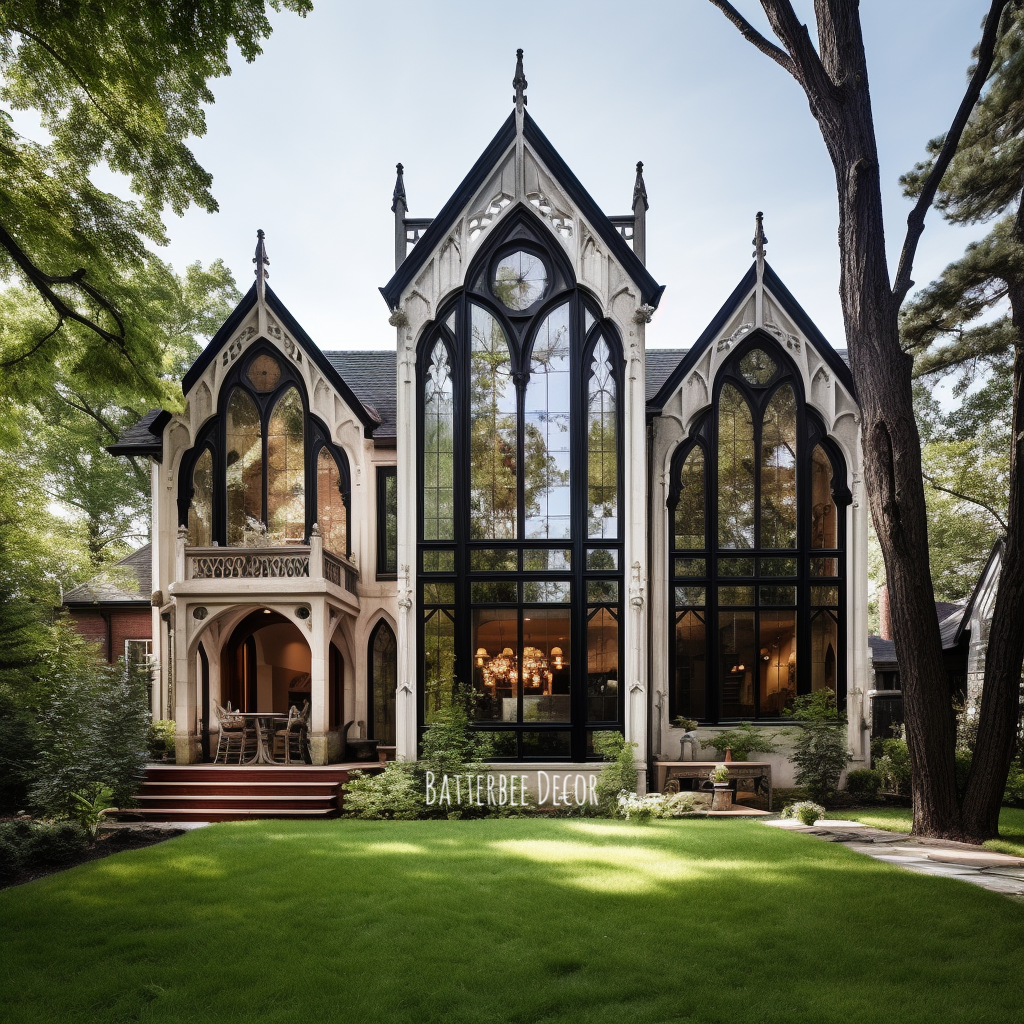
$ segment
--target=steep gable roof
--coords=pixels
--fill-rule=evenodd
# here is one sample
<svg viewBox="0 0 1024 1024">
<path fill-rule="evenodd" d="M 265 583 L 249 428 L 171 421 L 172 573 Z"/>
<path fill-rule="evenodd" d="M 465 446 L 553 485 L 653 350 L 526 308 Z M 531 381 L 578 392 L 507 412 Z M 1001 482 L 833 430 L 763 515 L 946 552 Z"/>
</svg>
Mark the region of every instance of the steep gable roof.
<svg viewBox="0 0 1024 1024">
<path fill-rule="evenodd" d="M 443 240 L 516 138 L 515 114 L 511 113 L 448 201 L 434 219 L 388 283 L 379 289 L 390 310 L 398 305 L 402 295 Z M 642 302 L 656 308 L 665 287 L 658 284 L 558 153 L 530 115 L 524 112 L 523 137 L 607 246 L 625 272 L 639 287 Z"/>
<path fill-rule="evenodd" d="M 149 411 L 135 423 L 122 432 L 117 442 L 105 447 L 109 453 L 126 457 L 135 456 L 153 456 L 158 462 L 162 460 L 163 438 L 163 429 L 172 415 L 161 408 Z"/>
<path fill-rule="evenodd" d="M 324 351 L 325 356 L 367 409 L 372 409 L 380 416 L 380 425 L 373 430 L 374 440 L 386 440 L 396 438 L 397 381 L 396 356 L 395 351 L 383 350 Z"/>
<path fill-rule="evenodd" d="M 660 412 L 666 402 L 707 349 L 716 339 L 742 302 L 756 286 L 756 264 L 752 264 L 692 347 L 688 349 L 676 367 L 663 381 L 654 395 L 648 399 L 648 414 Z M 856 392 L 851 371 L 845 359 L 847 351 L 834 349 L 766 261 L 764 265 L 763 283 L 787 315 L 804 334 L 837 377 L 855 398 Z"/>
<path fill-rule="evenodd" d="M 152 588 L 152 546 L 148 543 L 116 562 L 113 566 L 70 590 L 64 596 L 64 605 L 76 607 L 99 604 L 127 604 L 150 605 Z"/>
</svg>

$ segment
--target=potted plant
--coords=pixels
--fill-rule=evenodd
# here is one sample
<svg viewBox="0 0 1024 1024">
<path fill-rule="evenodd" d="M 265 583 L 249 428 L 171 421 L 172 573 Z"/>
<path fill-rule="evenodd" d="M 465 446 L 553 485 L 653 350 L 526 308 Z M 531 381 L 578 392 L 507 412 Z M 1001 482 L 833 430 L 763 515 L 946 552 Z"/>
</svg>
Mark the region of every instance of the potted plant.
<svg viewBox="0 0 1024 1024">
<path fill-rule="evenodd" d="M 712 811 L 728 811 L 732 805 L 732 792 L 729 785 L 730 772 L 726 764 L 718 764 L 709 771 L 709 778 L 713 785 Z"/>
</svg>

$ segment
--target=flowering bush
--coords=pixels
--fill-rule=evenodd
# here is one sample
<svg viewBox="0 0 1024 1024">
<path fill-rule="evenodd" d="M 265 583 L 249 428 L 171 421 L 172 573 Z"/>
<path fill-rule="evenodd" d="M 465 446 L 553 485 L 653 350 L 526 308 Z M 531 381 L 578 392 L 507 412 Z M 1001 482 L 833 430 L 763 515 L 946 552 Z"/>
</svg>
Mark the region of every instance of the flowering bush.
<svg viewBox="0 0 1024 1024">
<path fill-rule="evenodd" d="M 624 790 L 618 796 L 618 815 L 628 820 L 636 820 L 643 823 L 655 818 L 679 818 L 694 811 L 694 801 L 692 793 L 678 793 L 669 795 L 659 794 L 650 794 L 639 796 Z"/>
<path fill-rule="evenodd" d="M 818 820 L 824 817 L 826 812 L 824 807 L 811 801 L 801 801 L 786 806 L 781 813 L 782 818 L 795 818 L 806 826 L 811 826 Z"/>
</svg>

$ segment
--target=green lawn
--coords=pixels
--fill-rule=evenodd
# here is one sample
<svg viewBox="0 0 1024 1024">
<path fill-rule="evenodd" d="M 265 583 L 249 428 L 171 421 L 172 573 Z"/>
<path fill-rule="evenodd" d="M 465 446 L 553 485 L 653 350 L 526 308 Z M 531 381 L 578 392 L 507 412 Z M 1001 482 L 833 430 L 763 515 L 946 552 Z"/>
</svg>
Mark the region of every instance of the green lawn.
<svg viewBox="0 0 1024 1024">
<path fill-rule="evenodd" d="M 1003 807 L 1000 814 L 1000 838 L 988 841 L 983 845 L 987 848 L 1018 856 L 1024 857 L 1024 809 Z M 898 832 L 910 833 L 912 824 L 912 810 L 908 808 L 897 808 L 881 807 L 868 810 L 843 811 L 841 815 L 845 819 L 858 821 L 882 829 Z"/>
<path fill-rule="evenodd" d="M 214 826 L 150 848 L 116 855 L 0 894 L 0 1020 L 20 1023 L 134 1021 L 419 1024 L 430 1022 L 759 1024 L 1020 1022 L 1024 905 L 968 884 L 908 873 L 832 844 L 748 821 L 704 819 L 638 825 L 584 820 L 507 819 L 473 822 L 254 822 Z"/>
</svg>

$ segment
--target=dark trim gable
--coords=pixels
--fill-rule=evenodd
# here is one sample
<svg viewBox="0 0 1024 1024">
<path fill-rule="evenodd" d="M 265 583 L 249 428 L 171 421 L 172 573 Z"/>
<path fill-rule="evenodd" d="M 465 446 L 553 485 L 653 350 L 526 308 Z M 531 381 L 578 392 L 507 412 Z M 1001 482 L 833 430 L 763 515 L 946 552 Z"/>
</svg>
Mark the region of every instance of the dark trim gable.
<svg viewBox="0 0 1024 1024">
<path fill-rule="evenodd" d="M 987 577 L 996 557 L 1001 555 L 1005 542 L 1005 538 L 999 537 L 994 544 L 992 549 L 964 611 L 954 637 L 954 644 L 959 644 L 964 633 L 969 627 L 974 607 L 980 595 L 981 588 Z"/>
<path fill-rule="evenodd" d="M 128 457 L 137 456 L 151 456 L 161 463 L 163 451 L 163 430 L 171 418 L 171 413 L 161 409 L 156 409 L 150 411 L 123 433 L 117 442 L 105 447 L 111 455 Z"/>
<path fill-rule="evenodd" d="M 338 372 L 269 286 L 265 287 L 266 305 L 278 318 L 283 326 L 302 347 L 308 356 L 358 417 L 364 428 L 364 435 L 371 438 L 373 430 L 380 424 L 380 417 L 366 408 L 358 399 Z M 257 305 L 256 286 L 255 282 L 182 379 L 182 390 L 187 395 L 236 330 Z M 116 454 L 129 454 L 119 450 Z"/>
<path fill-rule="evenodd" d="M 713 343 L 744 297 L 752 291 L 756 284 L 756 264 L 751 265 L 738 284 L 697 340 L 647 405 L 648 415 L 657 414 L 685 377 L 700 359 L 709 345 Z M 814 346 L 833 373 L 856 399 L 856 390 L 850 369 L 813 322 L 778 276 L 766 261 L 763 279 L 764 288 L 771 292 L 787 314 Z"/>
<path fill-rule="evenodd" d="M 380 289 L 389 309 L 395 308 L 406 290 L 466 207 L 494 170 L 499 158 L 516 141 L 514 112 L 508 118 L 449 200 L 435 218 L 390 281 Z M 642 303 L 657 308 L 665 287 L 656 282 L 531 117 L 527 112 L 524 116 L 524 137 L 569 197 L 603 240 L 625 271 L 640 289 Z"/>
</svg>

